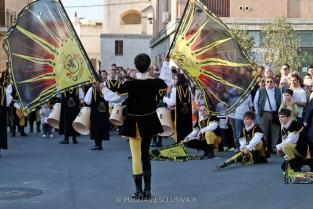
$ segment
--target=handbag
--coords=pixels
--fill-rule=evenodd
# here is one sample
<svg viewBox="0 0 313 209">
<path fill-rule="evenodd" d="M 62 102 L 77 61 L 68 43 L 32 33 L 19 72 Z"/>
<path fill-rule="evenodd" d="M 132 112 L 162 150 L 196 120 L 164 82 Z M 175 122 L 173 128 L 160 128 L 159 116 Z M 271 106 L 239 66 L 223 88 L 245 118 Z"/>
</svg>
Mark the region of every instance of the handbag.
<svg viewBox="0 0 313 209">
<path fill-rule="evenodd" d="M 277 111 L 273 111 L 270 101 L 269 97 L 266 90 L 265 91 L 266 95 L 269 102 L 270 110 L 271 108 L 272 118 L 272 123 L 277 124 L 281 125 L 280 124 L 280 123 L 278 115 L 278 111 L 276 110 Z"/>
</svg>

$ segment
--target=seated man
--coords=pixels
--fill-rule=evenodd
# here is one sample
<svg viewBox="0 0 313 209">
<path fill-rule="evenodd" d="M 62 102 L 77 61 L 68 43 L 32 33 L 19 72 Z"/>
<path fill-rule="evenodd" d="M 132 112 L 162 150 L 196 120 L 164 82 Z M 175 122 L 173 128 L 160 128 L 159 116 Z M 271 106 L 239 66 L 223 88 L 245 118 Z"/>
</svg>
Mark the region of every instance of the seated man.
<svg viewBox="0 0 313 209">
<path fill-rule="evenodd" d="M 235 155 L 218 166 L 217 169 L 223 168 L 231 164 L 239 162 L 244 164 L 263 163 L 267 162 L 265 149 L 265 145 L 263 136 L 264 136 L 262 129 L 256 124 L 255 123 L 255 113 L 251 111 L 247 111 L 244 115 L 243 117 L 244 123 L 244 128 L 241 132 L 239 140 L 240 146 L 240 152 L 236 154 Z"/>
<path fill-rule="evenodd" d="M 186 146 L 192 148 L 199 149 L 204 151 L 204 153 L 203 157 L 206 157 L 210 159 L 215 157 L 214 152 L 214 145 L 216 141 L 219 134 L 218 123 L 218 119 L 214 116 L 210 116 L 209 111 L 204 105 L 201 105 L 199 111 L 199 118 L 193 130 L 183 141 Z"/>
<path fill-rule="evenodd" d="M 291 110 L 284 108 L 282 108 L 279 113 L 279 120 L 281 124 L 281 128 L 282 142 L 276 145 L 277 151 L 278 154 L 284 156 L 284 159 L 288 161 L 292 170 L 296 172 L 301 171 L 301 165 L 307 164 L 308 160 L 306 159 L 307 149 L 309 142 L 306 137 L 303 130 L 303 126 L 298 124 L 296 121 L 291 119 Z M 283 163 L 282 168 L 284 170 L 286 165 Z"/>
</svg>

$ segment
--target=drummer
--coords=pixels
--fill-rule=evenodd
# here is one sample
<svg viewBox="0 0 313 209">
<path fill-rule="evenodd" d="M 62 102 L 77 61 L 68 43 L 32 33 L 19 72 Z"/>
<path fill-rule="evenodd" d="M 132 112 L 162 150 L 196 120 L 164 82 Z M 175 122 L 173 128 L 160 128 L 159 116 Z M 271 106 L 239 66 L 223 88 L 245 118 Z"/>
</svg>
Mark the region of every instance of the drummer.
<svg viewBox="0 0 313 209">
<path fill-rule="evenodd" d="M 171 110 L 174 127 L 174 139 L 175 143 L 182 141 L 192 130 L 192 97 L 191 90 L 188 84 L 186 77 L 182 73 L 178 73 L 173 76 L 173 81 L 174 85 L 173 86 L 170 93 L 170 97 L 163 97 L 163 101 Z"/>
<path fill-rule="evenodd" d="M 8 148 L 7 137 L 7 109 L 11 103 L 12 102 L 11 89 L 6 88 L 6 85 L 3 79 L 3 74 L 1 74 L 0 79 L 0 114 L 2 118 L 1 117 L 0 124 L 0 158 L 1 156 L 1 149 L 6 149 Z"/>
<path fill-rule="evenodd" d="M 95 82 L 88 90 L 84 99 L 84 102 L 91 108 L 90 119 L 90 137 L 95 143 L 94 147 L 89 148 L 92 150 L 102 150 L 102 141 L 106 141 L 109 140 L 109 105 L 108 101 L 105 100 L 103 92 L 104 85 L 103 84 L 99 84 L 99 82 Z"/>
</svg>

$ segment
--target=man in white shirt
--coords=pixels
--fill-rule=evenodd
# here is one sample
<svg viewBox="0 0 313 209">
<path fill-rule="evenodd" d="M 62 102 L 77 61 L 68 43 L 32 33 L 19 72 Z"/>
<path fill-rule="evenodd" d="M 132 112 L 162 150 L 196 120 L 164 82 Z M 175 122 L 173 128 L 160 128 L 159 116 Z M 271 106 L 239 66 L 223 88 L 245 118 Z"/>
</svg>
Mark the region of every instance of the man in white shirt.
<svg viewBox="0 0 313 209">
<path fill-rule="evenodd" d="M 260 126 L 264 133 L 264 138 L 267 145 L 268 156 L 269 158 L 269 152 L 276 152 L 275 146 L 279 140 L 280 132 L 280 126 L 277 114 L 275 117 L 275 111 L 276 113 L 281 104 L 282 98 L 282 94 L 280 89 L 274 86 L 274 79 L 271 77 L 265 77 L 265 88 L 260 88 L 256 93 L 254 100 L 254 106 L 256 112 L 260 118 Z"/>
<path fill-rule="evenodd" d="M 293 91 L 293 99 L 298 108 L 298 112 L 297 121 L 299 124 L 302 124 L 303 120 L 303 113 L 304 109 L 306 106 L 307 102 L 307 98 L 305 90 L 300 86 L 300 77 L 296 74 L 292 74 L 290 78 L 291 86 L 290 84 L 290 89 L 294 90 Z"/>
</svg>

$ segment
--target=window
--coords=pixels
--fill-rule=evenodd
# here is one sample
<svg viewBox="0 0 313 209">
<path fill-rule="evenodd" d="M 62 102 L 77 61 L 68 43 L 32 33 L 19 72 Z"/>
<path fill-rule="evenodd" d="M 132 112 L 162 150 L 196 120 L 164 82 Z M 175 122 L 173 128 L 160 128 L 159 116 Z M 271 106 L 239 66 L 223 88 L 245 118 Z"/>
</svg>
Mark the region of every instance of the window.
<svg viewBox="0 0 313 209">
<path fill-rule="evenodd" d="M 202 2 L 206 4 L 209 10 L 216 14 L 217 16 L 224 17 L 229 17 L 230 15 L 230 0 L 203 0 Z"/>
<path fill-rule="evenodd" d="M 0 26 L 4 26 L 5 24 L 5 13 L 4 0 L 0 0 Z"/>
<path fill-rule="evenodd" d="M 123 56 L 123 40 L 115 40 L 115 56 Z"/>
<path fill-rule="evenodd" d="M 313 47 L 313 36 L 312 31 L 296 31 L 296 33 L 300 41 L 300 47 Z"/>
<path fill-rule="evenodd" d="M 125 25 L 132 24 L 141 24 L 141 16 L 139 12 L 134 10 L 132 10 L 124 12 L 121 16 L 121 24 L 127 24 Z"/>
<path fill-rule="evenodd" d="M 263 37 L 261 31 L 248 31 L 248 34 L 253 41 L 253 47 L 255 48 L 259 48 L 263 46 Z"/>
</svg>

